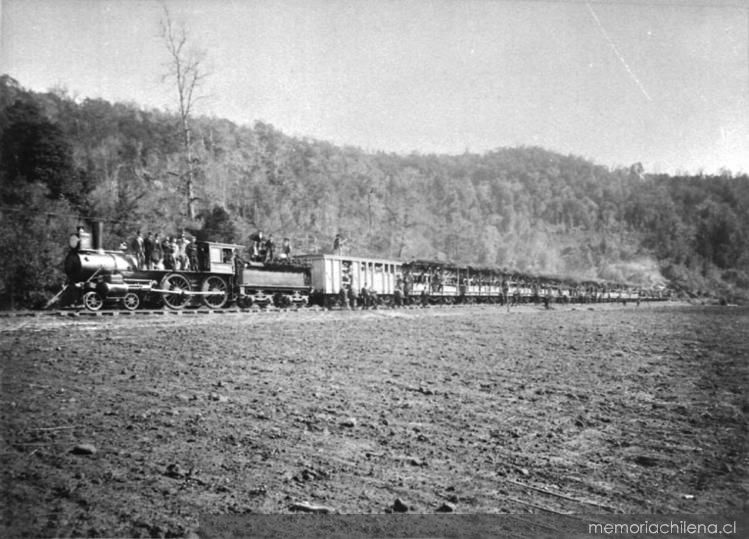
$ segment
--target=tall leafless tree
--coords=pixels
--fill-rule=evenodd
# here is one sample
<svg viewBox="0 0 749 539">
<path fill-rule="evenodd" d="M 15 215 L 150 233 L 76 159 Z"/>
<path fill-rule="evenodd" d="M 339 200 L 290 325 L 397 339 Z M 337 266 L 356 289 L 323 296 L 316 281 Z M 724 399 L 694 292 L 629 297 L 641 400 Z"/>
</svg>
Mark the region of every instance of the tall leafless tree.
<svg viewBox="0 0 749 539">
<path fill-rule="evenodd" d="M 192 133 L 190 125 L 190 120 L 194 104 L 201 96 L 197 93 L 207 74 L 204 70 L 203 64 L 206 55 L 205 51 L 190 46 L 188 33 L 184 25 L 175 25 L 168 8 L 164 5 L 164 15 L 160 22 L 160 35 L 166 47 L 170 57 L 167 66 L 167 72 L 164 76 L 164 81 L 173 81 L 177 88 L 180 121 L 181 139 L 183 146 L 185 165 L 185 170 L 179 174 L 184 182 L 186 192 L 188 215 L 190 219 L 195 219 L 195 204 L 198 199 L 195 192 L 196 162 L 192 150 Z"/>
</svg>

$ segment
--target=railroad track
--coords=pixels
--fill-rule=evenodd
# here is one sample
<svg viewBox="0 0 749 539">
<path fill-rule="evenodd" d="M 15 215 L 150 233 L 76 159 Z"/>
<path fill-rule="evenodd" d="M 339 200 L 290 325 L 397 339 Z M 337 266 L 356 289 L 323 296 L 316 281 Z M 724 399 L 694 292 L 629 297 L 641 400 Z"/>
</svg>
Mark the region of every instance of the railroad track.
<svg viewBox="0 0 749 539">
<path fill-rule="evenodd" d="M 133 311 L 123 310 L 106 310 L 94 311 L 82 310 L 28 311 L 0 312 L 0 318 L 73 317 L 114 317 L 121 316 L 125 317 L 154 316 L 183 316 L 187 317 L 214 314 L 226 314 L 245 313 L 252 314 L 266 312 L 293 312 L 299 309 L 283 309 L 271 307 L 262 309 L 254 309 L 250 308 L 244 309 L 237 308 L 229 309 L 204 309 L 206 308 L 178 310 L 156 309 L 146 309 Z M 314 312 L 314 308 L 304 308 L 310 312 Z"/>
<path fill-rule="evenodd" d="M 126 316 L 134 317 L 143 316 L 183 316 L 187 317 L 203 315 L 220 314 L 235 314 L 239 313 L 256 314 L 270 312 L 276 313 L 281 312 L 310 312 L 343 311 L 347 310 L 338 308 L 328 309 L 319 306 L 282 308 L 271 306 L 266 307 L 234 308 L 211 309 L 207 308 L 193 308 L 177 310 L 167 309 L 140 309 L 133 311 L 118 309 L 91 311 L 84 309 L 44 310 L 0 311 L 0 318 L 25 318 L 48 317 L 109 317 Z M 381 306 L 375 309 L 356 309 L 361 311 L 388 310 L 411 310 L 422 309 L 426 307 L 415 306 L 389 307 Z M 447 305 L 443 306 L 429 306 L 429 308 L 452 309 L 463 307 L 458 305 Z"/>
<path fill-rule="evenodd" d="M 265 307 L 254 306 L 247 308 L 233 307 L 229 308 L 213 309 L 203 307 L 179 309 L 156 308 L 152 309 L 140 309 L 132 311 L 124 309 L 104 309 L 96 311 L 89 311 L 82 307 L 65 309 L 4 311 L 0 311 L 0 319 L 5 318 L 62 317 L 105 317 L 128 316 L 194 316 L 216 314 L 231 314 L 242 313 L 253 314 L 269 312 L 311 312 L 344 311 L 349 310 L 338 307 L 328 308 L 317 306 L 295 307 L 286 307 L 282 308 L 269 305 Z M 441 310 L 463 309 L 477 306 L 496 307 L 499 312 L 504 312 L 507 308 L 501 305 L 468 303 L 470 304 L 432 304 L 425 306 L 418 304 L 397 306 L 399 307 L 381 305 L 375 308 L 358 308 L 357 311 L 439 309 Z M 616 308 L 621 305 L 612 303 L 576 304 L 571 304 L 564 306 L 574 309 L 611 306 Z M 520 308 L 535 308 L 539 310 L 544 310 L 543 304 L 524 303 L 511 308 L 514 311 Z"/>
</svg>

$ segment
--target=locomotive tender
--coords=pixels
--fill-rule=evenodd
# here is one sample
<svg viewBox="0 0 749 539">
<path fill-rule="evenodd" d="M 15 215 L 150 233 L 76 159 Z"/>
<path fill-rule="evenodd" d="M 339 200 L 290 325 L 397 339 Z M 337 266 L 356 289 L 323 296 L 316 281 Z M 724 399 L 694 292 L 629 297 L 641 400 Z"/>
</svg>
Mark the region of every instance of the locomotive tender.
<svg viewBox="0 0 749 539">
<path fill-rule="evenodd" d="M 387 305 L 417 302 L 424 304 L 480 303 L 575 302 L 647 301 L 668 299 L 663 290 L 599 281 L 580 281 L 555 277 L 531 276 L 495 268 L 466 266 L 437 261 L 417 260 L 406 262 L 388 259 L 359 257 L 335 254 L 311 254 L 298 256 L 293 262 L 272 263 L 245 262 L 239 256 L 245 247 L 236 244 L 213 242 L 197 242 L 198 271 L 139 269 L 133 257 L 119 251 L 106 251 L 101 248 L 102 226 L 96 222 L 93 246 L 89 238 L 82 238 L 79 250 L 70 252 L 65 261 L 65 273 L 85 308 L 94 311 L 101 309 L 105 303 L 118 304 L 129 310 L 135 310 L 144 305 L 161 306 L 171 309 L 202 305 L 211 309 L 221 309 L 235 303 L 240 307 L 275 305 L 279 307 L 302 306 L 312 303 L 327 307 L 352 305 L 365 294 Z"/>
</svg>

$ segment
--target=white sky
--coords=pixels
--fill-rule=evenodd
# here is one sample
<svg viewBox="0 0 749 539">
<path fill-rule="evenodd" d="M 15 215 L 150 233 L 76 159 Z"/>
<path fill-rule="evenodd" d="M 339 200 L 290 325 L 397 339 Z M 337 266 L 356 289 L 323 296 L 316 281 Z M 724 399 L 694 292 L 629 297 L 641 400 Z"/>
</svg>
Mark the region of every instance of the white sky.
<svg viewBox="0 0 749 539">
<path fill-rule="evenodd" d="M 371 150 L 431 153 L 481 152 L 503 146 L 534 145 L 585 157 L 605 165 L 627 165 L 639 161 L 654 172 L 731 170 L 749 172 L 749 5 L 743 0 L 601 0 L 597 1 L 471 0 L 264 0 L 172 0 L 167 3 L 175 20 L 184 22 L 195 45 L 207 51 L 210 74 L 197 112 L 226 118 L 245 125 L 261 119 L 290 135 L 312 137 Z M 174 90 L 161 80 L 168 54 L 157 35 L 163 4 L 154 0 L 1 0 L 0 70 L 37 92 L 61 85 L 80 98 L 96 97 L 174 110 Z"/>
</svg>

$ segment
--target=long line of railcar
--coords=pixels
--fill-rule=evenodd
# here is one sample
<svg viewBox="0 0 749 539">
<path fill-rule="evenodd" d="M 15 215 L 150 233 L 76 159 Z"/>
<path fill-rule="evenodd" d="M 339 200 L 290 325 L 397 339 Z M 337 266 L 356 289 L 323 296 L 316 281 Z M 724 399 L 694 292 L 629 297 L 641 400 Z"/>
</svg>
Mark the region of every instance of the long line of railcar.
<svg viewBox="0 0 749 539">
<path fill-rule="evenodd" d="M 313 254 L 300 257 L 311 267 L 312 302 L 328 307 L 365 302 L 362 298 L 365 294 L 376 297 L 379 303 L 394 305 L 416 302 L 432 304 L 479 303 L 526 303 L 530 302 L 563 303 L 619 302 L 664 300 L 668 298 L 666 287 L 649 287 L 596 280 L 581 281 L 551 276 L 535 276 L 494 268 L 465 266 L 439 261 L 417 260 L 405 262 L 390 259 L 366 258 L 332 254 Z"/>
<path fill-rule="evenodd" d="M 465 266 L 438 261 L 416 260 L 406 262 L 388 259 L 331 254 L 307 254 L 282 263 L 249 262 L 242 259 L 243 246 L 231 243 L 197 242 L 198 265 L 196 271 L 139 268 L 134 258 L 120 251 L 104 250 L 102 244 L 103 226 L 95 222 L 93 237 L 84 236 L 78 249 L 69 253 L 65 261 L 65 272 L 69 280 L 61 303 L 83 305 L 87 310 L 96 311 L 107 305 L 131 310 L 159 307 L 177 310 L 201 305 L 213 309 L 221 309 L 234 304 L 244 308 L 254 305 L 283 307 L 316 304 L 326 307 L 360 305 L 375 305 L 479 303 L 574 302 L 646 301 L 668 299 L 665 288 L 650 288 L 600 281 L 582 281 L 545 276 L 534 276 L 495 268 Z"/>
</svg>

